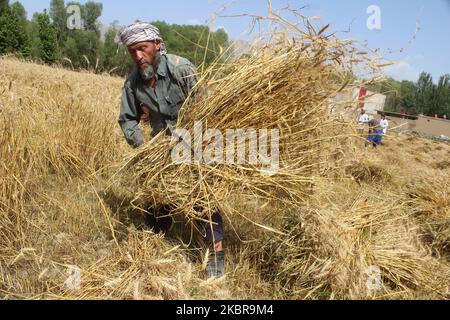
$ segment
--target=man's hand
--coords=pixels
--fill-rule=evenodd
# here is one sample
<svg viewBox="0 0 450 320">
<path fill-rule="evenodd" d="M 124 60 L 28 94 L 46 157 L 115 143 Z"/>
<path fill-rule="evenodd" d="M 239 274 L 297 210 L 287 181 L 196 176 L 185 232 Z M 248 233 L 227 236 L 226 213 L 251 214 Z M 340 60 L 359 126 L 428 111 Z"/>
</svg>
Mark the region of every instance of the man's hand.
<svg viewBox="0 0 450 320">
<path fill-rule="evenodd" d="M 142 103 L 140 104 L 141 110 L 141 116 L 140 121 L 146 124 L 148 124 L 150 121 L 150 108 Z"/>
</svg>

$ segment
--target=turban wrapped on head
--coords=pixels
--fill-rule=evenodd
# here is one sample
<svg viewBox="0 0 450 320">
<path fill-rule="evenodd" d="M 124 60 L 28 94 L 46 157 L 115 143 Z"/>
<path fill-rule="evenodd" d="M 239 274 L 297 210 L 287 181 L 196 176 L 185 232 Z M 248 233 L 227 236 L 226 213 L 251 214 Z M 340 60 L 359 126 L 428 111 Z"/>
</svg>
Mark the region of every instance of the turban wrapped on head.
<svg viewBox="0 0 450 320">
<path fill-rule="evenodd" d="M 162 54 L 166 54 L 167 52 L 165 44 L 160 34 L 159 29 L 155 26 L 151 24 L 147 23 L 142 23 L 138 22 L 140 23 L 135 23 L 127 27 L 121 31 L 120 36 L 121 41 L 124 45 L 128 46 L 132 45 L 136 43 L 147 41 L 153 41 L 157 40 L 161 41 L 161 45 L 160 52 Z"/>
</svg>

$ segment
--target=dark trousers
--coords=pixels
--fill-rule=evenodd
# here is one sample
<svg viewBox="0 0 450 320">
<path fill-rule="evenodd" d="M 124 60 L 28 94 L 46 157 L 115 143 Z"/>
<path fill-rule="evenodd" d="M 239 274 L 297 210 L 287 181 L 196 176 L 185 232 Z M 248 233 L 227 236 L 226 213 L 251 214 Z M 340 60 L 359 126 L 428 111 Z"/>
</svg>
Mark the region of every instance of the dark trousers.
<svg viewBox="0 0 450 320">
<path fill-rule="evenodd" d="M 164 205 L 157 208 L 148 208 L 147 213 L 145 217 L 146 224 L 153 229 L 155 233 L 162 233 L 166 234 L 172 225 L 173 221 L 172 217 L 170 217 L 171 207 Z M 216 243 L 221 241 L 224 239 L 223 232 L 223 220 L 219 212 L 215 212 L 211 217 L 212 223 L 206 222 L 202 222 L 202 227 L 204 228 L 206 241 L 208 245 Z"/>
<path fill-rule="evenodd" d="M 210 244 L 216 243 L 224 240 L 223 231 L 223 220 L 220 214 L 220 213 L 217 212 L 212 215 L 211 219 L 213 223 L 204 222 L 204 224 L 206 235 L 206 241 Z"/>
</svg>

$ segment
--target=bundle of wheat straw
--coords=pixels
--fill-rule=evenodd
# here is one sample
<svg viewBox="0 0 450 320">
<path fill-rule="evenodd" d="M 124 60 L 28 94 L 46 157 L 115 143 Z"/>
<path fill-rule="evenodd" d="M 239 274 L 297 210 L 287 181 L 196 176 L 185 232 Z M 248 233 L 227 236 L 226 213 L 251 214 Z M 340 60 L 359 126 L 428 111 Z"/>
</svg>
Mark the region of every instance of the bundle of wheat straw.
<svg viewBox="0 0 450 320">
<path fill-rule="evenodd" d="M 228 215 L 246 216 L 245 212 L 237 211 L 231 200 L 236 193 L 281 202 L 294 206 L 304 203 L 312 191 L 314 175 L 318 175 L 324 167 L 333 167 L 333 158 L 337 161 L 339 157 L 334 157 L 342 146 L 335 142 L 337 138 L 347 134 L 344 121 L 338 124 L 330 112 L 330 102 L 337 93 L 349 88 L 352 64 L 358 54 L 349 41 L 340 41 L 333 37 L 324 35 L 324 30 L 317 32 L 309 23 L 305 29 L 297 28 L 281 20 L 277 21 L 287 31 L 274 33 L 264 44 L 257 42 L 251 47 L 249 56 L 214 64 L 201 75 L 198 85 L 199 94 L 185 103 L 177 127 L 187 129 L 193 138 L 196 124 L 201 123 L 203 137 L 208 134 L 207 129 L 217 129 L 225 136 L 226 130 L 233 129 L 247 130 L 254 129 L 257 135 L 263 129 L 267 129 L 273 139 L 272 129 L 279 130 L 279 168 L 266 172 L 271 153 L 274 149 L 267 138 L 269 153 L 257 156 L 257 164 L 248 155 L 243 163 L 206 163 L 200 160 L 192 153 L 190 163 L 174 164 L 172 151 L 179 143 L 178 139 L 169 139 L 160 134 L 143 148 L 129 157 L 123 167 L 133 174 L 133 184 L 140 186 L 135 198 L 157 205 L 163 203 L 171 205 L 174 212 L 182 213 L 190 219 L 206 217 L 217 209 Z M 190 139 L 187 144 L 191 151 L 204 150 L 219 141 L 204 139 L 202 143 L 197 145 Z M 249 151 L 249 140 L 243 143 L 225 147 L 237 151 L 237 145 L 246 146 L 245 151 Z"/>
</svg>

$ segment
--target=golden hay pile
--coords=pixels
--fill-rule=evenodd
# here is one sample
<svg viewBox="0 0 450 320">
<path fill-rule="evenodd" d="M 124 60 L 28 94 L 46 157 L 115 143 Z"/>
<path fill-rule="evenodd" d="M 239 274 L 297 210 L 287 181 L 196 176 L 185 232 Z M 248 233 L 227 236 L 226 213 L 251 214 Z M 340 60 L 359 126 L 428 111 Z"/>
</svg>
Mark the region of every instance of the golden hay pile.
<svg viewBox="0 0 450 320">
<path fill-rule="evenodd" d="M 182 133 L 176 133 L 183 141 L 168 138 L 162 133 L 143 148 L 131 156 L 123 166 L 123 170 L 132 175 L 129 185 L 137 186 L 136 202 L 157 206 L 162 204 L 169 205 L 174 213 L 180 213 L 190 220 L 206 218 L 215 211 L 219 210 L 231 221 L 238 219 L 248 219 L 248 213 L 236 208 L 236 194 L 255 200 L 278 201 L 295 208 L 305 203 L 314 189 L 314 176 L 323 176 L 339 169 L 344 150 L 351 141 L 350 121 L 331 113 L 330 101 L 341 91 L 350 89 L 351 71 L 356 50 L 350 44 L 317 32 L 311 27 L 308 33 L 290 30 L 289 35 L 277 34 L 263 45 L 257 43 L 249 50 L 253 53 L 249 57 L 217 63 L 205 71 L 200 78 L 197 95 L 185 103 L 177 126 L 189 132 L 187 139 Z M 179 145 L 187 146 L 187 161 L 180 163 L 174 160 Z M 227 138 L 229 129 L 238 130 L 247 135 L 241 140 Z M 267 141 L 267 149 L 261 149 L 262 141 Z M 211 129 L 219 133 L 220 137 L 212 136 Z M 252 150 L 251 137 L 257 142 Z M 244 155 L 238 163 L 239 151 Z M 213 155 L 206 159 L 206 152 Z M 119 175 L 121 184 L 124 175 Z"/>
<path fill-rule="evenodd" d="M 347 45 L 310 30 L 293 41 L 283 37 L 274 38 L 271 46 L 254 48 L 258 53 L 245 60 L 219 65 L 205 72 L 200 84 L 209 90 L 207 100 L 201 97 L 188 107 L 179 125 L 191 130 L 195 120 L 204 120 L 209 128 L 280 129 L 280 170 L 271 175 L 261 175 L 261 167 L 246 163 L 239 165 L 172 164 L 169 151 L 174 142 L 160 136 L 143 148 L 124 157 L 129 151 L 117 124 L 119 97 L 123 79 L 73 72 L 1 58 L 0 93 L 0 157 L 0 297 L 14 299 L 164 299 L 191 298 L 218 299 L 237 298 L 314 299 L 448 299 L 450 274 L 449 245 L 449 194 L 450 168 L 444 165 L 450 154 L 449 144 L 392 134 L 379 149 L 364 148 L 349 126 L 350 120 L 329 113 L 329 99 L 345 85 L 354 50 Z M 185 219 L 200 218 L 194 207 L 202 207 L 206 213 L 218 208 L 225 214 L 227 263 L 225 280 L 203 281 L 204 252 L 189 242 L 191 234 Z M 165 239 L 145 229 L 139 205 L 154 202 L 172 204 L 177 221 L 175 227 Z M 79 270 L 81 277 L 79 285 L 74 288 L 69 280 Z M 380 282 L 374 285 L 372 269 L 380 272 Z"/>
<path fill-rule="evenodd" d="M 0 297 L 11 299 L 130 299 L 218 298 L 248 297 L 249 291 L 267 290 L 256 274 L 240 273 L 231 283 L 242 283 L 241 279 L 253 279 L 254 284 L 246 284 L 244 288 L 234 284 L 232 292 L 223 285 L 223 281 L 205 282 L 202 275 L 203 262 L 197 260 L 196 248 L 183 246 L 177 239 L 164 239 L 145 229 L 141 213 L 132 207 L 130 195 L 125 188 L 106 188 L 120 161 L 129 150 L 117 123 L 119 101 L 123 79 L 75 72 L 7 59 L 0 59 L 0 124 L 2 132 L 0 136 Z M 73 288 L 70 278 L 79 271 L 81 276 L 81 286 Z M 248 260 L 239 265 L 250 270 Z"/>
</svg>

